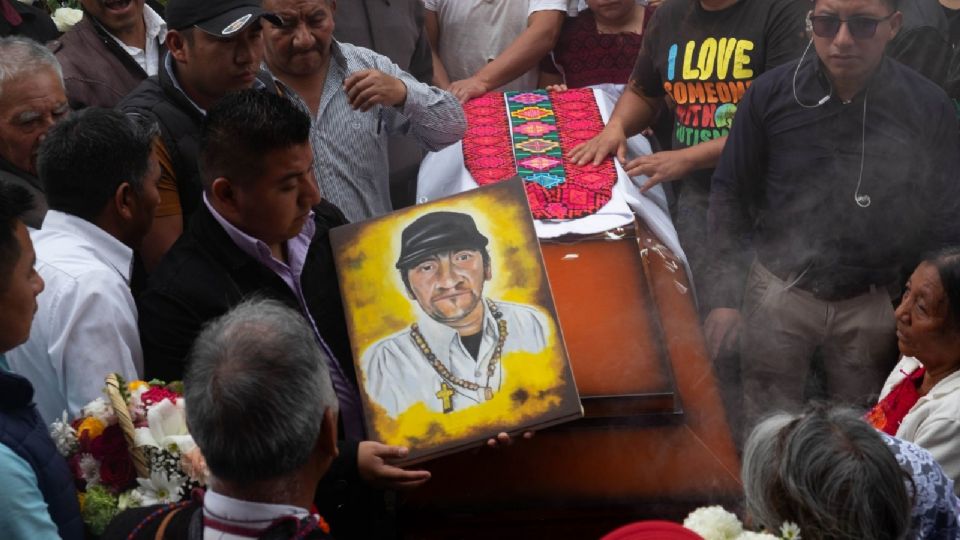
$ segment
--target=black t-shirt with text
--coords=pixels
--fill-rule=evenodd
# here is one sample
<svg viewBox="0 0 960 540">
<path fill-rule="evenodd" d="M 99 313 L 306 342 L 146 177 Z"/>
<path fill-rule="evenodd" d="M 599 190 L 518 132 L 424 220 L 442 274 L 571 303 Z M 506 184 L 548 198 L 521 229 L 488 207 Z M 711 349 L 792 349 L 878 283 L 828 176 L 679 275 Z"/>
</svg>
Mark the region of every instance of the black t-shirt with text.
<svg viewBox="0 0 960 540">
<path fill-rule="evenodd" d="M 674 107 L 673 148 L 680 149 L 728 135 L 739 102 L 747 88 L 757 76 L 773 67 L 799 57 L 806 43 L 804 35 L 804 18 L 810 2 L 793 0 L 742 0 L 722 10 L 710 11 L 704 9 L 699 0 L 667 0 L 655 13 L 644 38 L 643 46 L 632 75 L 632 85 L 648 97 L 668 96 L 668 102 Z M 707 170 L 695 175 L 708 183 L 711 171 Z"/>
</svg>

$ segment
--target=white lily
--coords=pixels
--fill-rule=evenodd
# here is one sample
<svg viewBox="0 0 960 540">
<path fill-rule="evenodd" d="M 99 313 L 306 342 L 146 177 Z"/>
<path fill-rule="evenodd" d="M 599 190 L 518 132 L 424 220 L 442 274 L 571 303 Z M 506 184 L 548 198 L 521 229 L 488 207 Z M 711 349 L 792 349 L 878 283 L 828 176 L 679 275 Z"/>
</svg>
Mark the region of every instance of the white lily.
<svg viewBox="0 0 960 540">
<path fill-rule="evenodd" d="M 64 410 L 61 419 L 54 421 L 50 427 L 50 435 L 54 442 L 59 453 L 65 457 L 69 457 L 73 451 L 77 449 L 77 435 L 75 429 L 72 428 L 67 418 L 67 412 Z"/>
<path fill-rule="evenodd" d="M 166 398 L 158 403 L 154 404 L 147 412 L 147 421 L 148 427 L 135 429 L 135 443 L 137 447 L 144 446 L 152 446 L 176 454 L 190 451 L 197 446 L 188 432 L 182 406 L 178 406 Z"/>
</svg>

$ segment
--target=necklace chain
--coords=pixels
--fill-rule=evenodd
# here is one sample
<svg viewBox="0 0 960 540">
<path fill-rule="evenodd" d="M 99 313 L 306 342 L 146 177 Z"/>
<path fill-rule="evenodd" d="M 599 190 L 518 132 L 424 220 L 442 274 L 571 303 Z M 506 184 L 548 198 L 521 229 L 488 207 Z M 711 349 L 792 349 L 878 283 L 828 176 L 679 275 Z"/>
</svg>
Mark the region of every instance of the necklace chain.
<svg viewBox="0 0 960 540">
<path fill-rule="evenodd" d="M 450 370 L 440 362 L 427 343 L 420 331 L 417 323 L 412 323 L 410 333 L 411 337 L 422 353 L 440 377 L 453 385 L 473 391 L 483 388 L 486 401 L 493 398 L 493 390 L 489 383 L 501 359 L 504 342 L 508 334 L 507 325 L 500 310 L 492 300 L 486 299 L 487 305 L 497 323 L 499 336 L 497 344 L 488 364 L 486 381 L 483 387 L 476 383 L 454 376 Z"/>
</svg>

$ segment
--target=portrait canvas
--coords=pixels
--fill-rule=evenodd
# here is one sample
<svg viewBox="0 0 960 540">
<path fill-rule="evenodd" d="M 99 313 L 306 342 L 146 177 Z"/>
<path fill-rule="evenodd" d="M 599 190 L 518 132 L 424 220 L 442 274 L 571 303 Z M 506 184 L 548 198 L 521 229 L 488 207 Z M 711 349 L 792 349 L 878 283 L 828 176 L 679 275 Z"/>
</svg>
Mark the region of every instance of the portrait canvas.
<svg viewBox="0 0 960 540">
<path fill-rule="evenodd" d="M 395 212 L 376 219 L 333 229 L 331 236 L 369 438 L 388 444 L 410 447 L 407 464 L 480 444 L 500 432 L 515 434 L 581 417 L 582 411 L 522 181 L 518 178 Z"/>
</svg>

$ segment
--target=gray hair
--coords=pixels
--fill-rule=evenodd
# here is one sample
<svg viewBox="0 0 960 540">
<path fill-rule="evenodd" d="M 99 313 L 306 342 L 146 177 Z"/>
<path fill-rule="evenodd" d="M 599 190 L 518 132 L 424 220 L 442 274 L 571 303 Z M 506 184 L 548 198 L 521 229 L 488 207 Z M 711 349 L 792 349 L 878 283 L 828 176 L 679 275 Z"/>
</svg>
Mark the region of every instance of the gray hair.
<svg viewBox="0 0 960 540">
<path fill-rule="evenodd" d="M 905 537 L 910 525 L 911 502 L 905 483 L 911 479 L 899 466 L 895 457 L 876 431 L 853 410 L 815 405 L 799 416 L 780 412 L 758 424 L 745 444 L 742 474 L 747 509 L 757 525 L 763 525 L 769 530 L 777 530 L 784 521 L 791 521 L 799 525 L 804 540 L 860 540 L 866 538 L 877 540 L 898 540 Z"/>
<path fill-rule="evenodd" d="M 226 314 L 208 324 L 194 342 L 184 380 L 184 393 L 188 428 L 201 450 L 212 473 L 223 480 L 241 482 L 270 480 L 294 472 L 307 461 L 316 444 L 326 409 L 337 411 L 337 399 L 332 386 L 326 363 L 313 332 L 301 314 L 274 300 L 254 298 L 239 304 Z"/>
<path fill-rule="evenodd" d="M 46 47 L 31 39 L 17 36 L 0 37 L 0 97 L 2 97 L 5 84 L 24 74 L 34 73 L 44 68 L 53 69 L 63 86 L 63 78 L 61 66 L 53 54 Z"/>
</svg>

